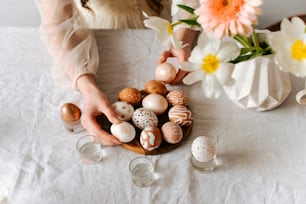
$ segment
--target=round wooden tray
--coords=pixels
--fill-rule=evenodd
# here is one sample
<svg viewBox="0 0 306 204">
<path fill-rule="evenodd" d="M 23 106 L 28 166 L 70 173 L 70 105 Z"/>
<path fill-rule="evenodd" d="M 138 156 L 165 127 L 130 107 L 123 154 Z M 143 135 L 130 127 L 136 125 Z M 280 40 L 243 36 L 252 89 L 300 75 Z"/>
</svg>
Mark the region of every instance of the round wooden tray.
<svg viewBox="0 0 306 204">
<path fill-rule="evenodd" d="M 133 152 L 144 155 L 153 155 L 162 154 L 170 151 L 176 148 L 183 143 L 185 139 L 190 135 L 192 129 L 192 125 L 186 127 L 182 127 L 183 133 L 183 137 L 181 141 L 179 143 L 175 144 L 170 144 L 163 140 L 162 141 L 161 145 L 156 149 L 151 151 L 145 150 L 140 143 L 140 136 L 141 130 L 137 128 L 134 126 L 136 130 L 136 136 L 134 140 L 128 143 L 124 143 L 123 142 L 122 147 Z M 96 117 L 97 121 L 104 130 L 110 132 L 110 128 L 111 124 L 108 120 L 104 115 L 103 115 Z M 159 129 L 165 122 L 169 121 L 167 113 L 169 112 L 167 110 L 166 113 L 159 116 L 158 115 L 159 123 Z M 131 120 L 129 122 L 132 124 Z"/>
</svg>

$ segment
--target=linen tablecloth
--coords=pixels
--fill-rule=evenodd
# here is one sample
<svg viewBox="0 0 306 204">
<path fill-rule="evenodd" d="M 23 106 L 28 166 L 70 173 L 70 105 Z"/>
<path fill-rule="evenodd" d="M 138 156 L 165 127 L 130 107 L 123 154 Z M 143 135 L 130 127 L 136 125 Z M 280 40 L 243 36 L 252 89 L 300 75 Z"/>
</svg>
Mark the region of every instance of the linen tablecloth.
<svg viewBox="0 0 306 204">
<path fill-rule="evenodd" d="M 52 59 L 41 42 L 37 28 L 0 28 L 0 147 L 0 203 L 25 204 L 35 204 L 76 203 L 80 204 L 109 203 L 161 203 L 174 204 L 178 203 L 231 204 L 257 203 L 276 204 L 306 203 L 306 108 L 297 104 L 294 97 L 297 91 L 303 88 L 303 79 L 292 78 L 293 89 L 287 100 L 276 109 L 265 112 L 252 112 L 241 108 L 234 104 L 224 95 L 217 99 L 206 99 L 202 93 L 199 84 L 188 86 L 168 86 L 169 90 L 174 89 L 181 89 L 187 92 L 190 97 L 190 107 L 194 115 L 194 123 L 192 133 L 185 142 L 176 149 L 164 154 L 148 157 L 153 160 L 159 179 L 150 187 L 136 187 L 131 181 L 128 170 L 128 162 L 138 155 L 119 146 L 113 147 L 105 147 L 106 156 L 101 163 L 94 165 L 86 165 L 81 163 L 75 147 L 76 140 L 87 132 L 73 134 L 66 131 L 60 118 L 60 108 L 63 103 L 74 102 L 82 107 L 83 102 L 79 93 L 70 89 L 55 86 L 51 78 Z M 95 30 L 100 54 L 100 65 L 98 84 L 109 97 L 111 102 L 115 102 L 117 94 L 121 89 L 130 86 L 142 89 L 145 82 L 154 78 L 154 69 L 161 49 L 158 44 L 153 31 L 147 30 Z M 190 162 L 190 149 L 192 140 L 201 134 L 212 138 L 217 150 L 217 169 L 210 173 L 203 173 L 195 169 Z"/>
</svg>

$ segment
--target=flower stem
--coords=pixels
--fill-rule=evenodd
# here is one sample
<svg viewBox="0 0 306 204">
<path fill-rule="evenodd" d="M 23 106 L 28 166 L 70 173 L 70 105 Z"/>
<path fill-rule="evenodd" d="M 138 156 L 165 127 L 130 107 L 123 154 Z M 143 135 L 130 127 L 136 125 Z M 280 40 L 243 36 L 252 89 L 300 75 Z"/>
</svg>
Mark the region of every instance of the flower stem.
<svg viewBox="0 0 306 204">
<path fill-rule="evenodd" d="M 257 35 L 254 29 L 253 30 L 251 34 L 251 37 L 254 45 L 255 47 L 259 47 L 259 42 L 257 36 Z"/>
<path fill-rule="evenodd" d="M 175 26 L 180 24 L 184 22 L 178 21 L 170 25 L 173 27 L 175 27 Z"/>
</svg>

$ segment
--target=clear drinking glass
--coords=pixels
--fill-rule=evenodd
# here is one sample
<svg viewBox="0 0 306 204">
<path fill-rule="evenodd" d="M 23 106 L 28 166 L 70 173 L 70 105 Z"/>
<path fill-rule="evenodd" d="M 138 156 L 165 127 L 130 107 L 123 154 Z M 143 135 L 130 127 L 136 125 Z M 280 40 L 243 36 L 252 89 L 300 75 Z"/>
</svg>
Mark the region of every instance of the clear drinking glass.
<svg viewBox="0 0 306 204">
<path fill-rule="evenodd" d="M 136 157 L 130 161 L 129 168 L 129 169 L 133 183 L 138 186 L 144 187 L 145 186 L 149 186 L 153 184 L 156 178 L 155 175 L 154 170 L 154 166 L 151 160 L 145 157 Z"/>
<path fill-rule="evenodd" d="M 86 135 L 79 138 L 76 144 L 76 147 L 79 153 L 81 161 L 86 164 L 94 164 L 100 162 L 103 158 L 103 151 L 102 146 L 96 137 L 92 135 Z"/>
<path fill-rule="evenodd" d="M 191 160 L 194 167 L 199 170 L 205 172 L 210 172 L 214 170 L 215 170 L 216 166 L 216 156 L 211 160 L 203 162 L 204 161 L 198 161 L 197 158 L 196 160 L 192 154 Z"/>
<path fill-rule="evenodd" d="M 63 121 L 65 127 L 69 132 L 74 133 L 78 133 L 84 131 L 85 129 L 82 125 L 80 119 L 78 120 L 73 122 L 69 122 Z"/>
</svg>

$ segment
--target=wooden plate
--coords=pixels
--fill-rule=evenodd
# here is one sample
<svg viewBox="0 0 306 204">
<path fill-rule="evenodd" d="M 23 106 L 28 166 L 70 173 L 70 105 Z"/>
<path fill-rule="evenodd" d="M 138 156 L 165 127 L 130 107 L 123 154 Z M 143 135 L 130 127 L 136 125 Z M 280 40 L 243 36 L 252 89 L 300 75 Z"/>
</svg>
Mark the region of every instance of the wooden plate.
<svg viewBox="0 0 306 204">
<path fill-rule="evenodd" d="M 156 149 L 152 151 L 145 150 L 140 143 L 140 136 L 141 130 L 137 128 L 134 126 L 136 130 L 136 136 L 134 140 L 128 143 L 124 143 L 123 142 L 122 147 L 133 152 L 144 155 L 153 155 L 162 154 L 170 151 L 176 148 L 190 135 L 192 129 L 192 125 L 186 127 L 182 127 L 183 133 L 183 138 L 179 143 L 175 144 L 170 144 L 163 140 L 162 141 L 161 145 Z M 100 116 L 96 117 L 97 121 L 103 129 L 109 132 L 110 132 L 110 128 L 111 124 L 103 114 L 102 116 Z M 169 121 L 168 116 L 168 111 L 166 111 L 166 113 L 162 115 L 158 116 L 159 122 L 159 129 L 165 122 Z M 132 124 L 131 120 L 129 122 Z"/>
</svg>

